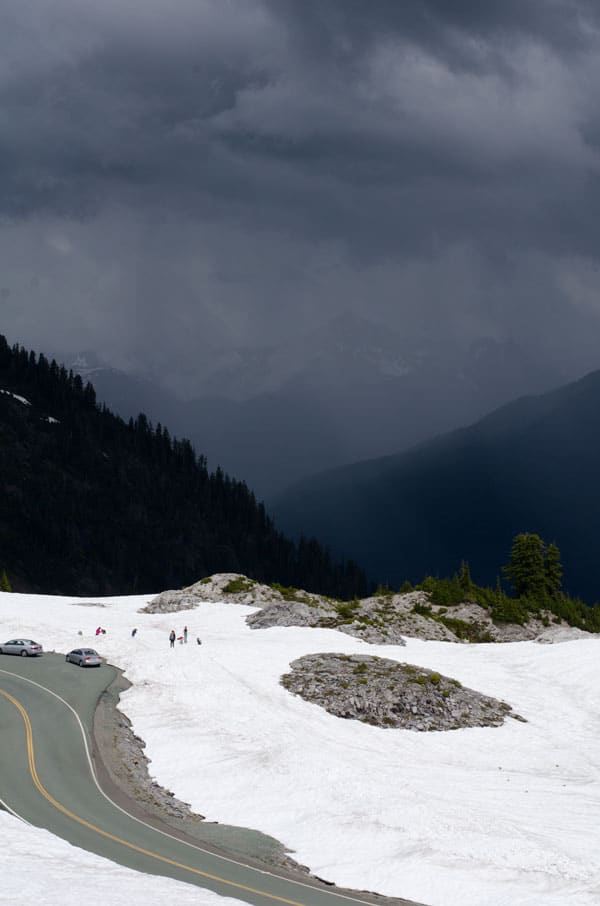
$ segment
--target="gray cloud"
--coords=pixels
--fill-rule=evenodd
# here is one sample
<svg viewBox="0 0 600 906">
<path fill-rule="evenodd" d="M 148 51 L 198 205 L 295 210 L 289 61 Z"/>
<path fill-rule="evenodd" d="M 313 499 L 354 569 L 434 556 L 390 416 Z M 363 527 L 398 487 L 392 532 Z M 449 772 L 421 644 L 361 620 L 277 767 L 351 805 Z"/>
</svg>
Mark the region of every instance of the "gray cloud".
<svg viewBox="0 0 600 906">
<path fill-rule="evenodd" d="M 558 356 L 558 336 L 576 342 L 598 329 L 597 241 L 599 108 L 594 87 L 600 75 L 598 19 L 595 4 L 584 2 L 414 2 L 341 0 L 157 0 L 93 3 L 89 0 L 5 1 L 0 12 L 0 260 L 4 290 L 0 298 L 1 321 L 12 338 L 43 347 L 44 339 L 102 347 L 118 364 L 155 364 L 192 373 L 196 349 L 275 340 L 290 330 L 304 330 L 349 307 L 410 330 L 434 328 L 449 334 L 518 334 Z"/>
</svg>

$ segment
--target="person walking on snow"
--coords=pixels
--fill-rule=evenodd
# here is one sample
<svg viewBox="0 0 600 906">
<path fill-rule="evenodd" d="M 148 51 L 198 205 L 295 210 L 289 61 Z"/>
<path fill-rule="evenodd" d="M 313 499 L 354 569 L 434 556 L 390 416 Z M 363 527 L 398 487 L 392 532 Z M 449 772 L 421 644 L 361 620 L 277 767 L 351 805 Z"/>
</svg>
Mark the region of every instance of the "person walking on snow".
<svg viewBox="0 0 600 906">
<path fill-rule="evenodd" d="M 187 644 L 188 633 L 188 629 L 187 626 L 185 626 L 183 632 L 183 636 L 184 644 Z"/>
<path fill-rule="evenodd" d="M 172 629 L 169 636 L 170 646 L 173 649 L 175 645 L 176 635 L 175 631 Z"/>
</svg>

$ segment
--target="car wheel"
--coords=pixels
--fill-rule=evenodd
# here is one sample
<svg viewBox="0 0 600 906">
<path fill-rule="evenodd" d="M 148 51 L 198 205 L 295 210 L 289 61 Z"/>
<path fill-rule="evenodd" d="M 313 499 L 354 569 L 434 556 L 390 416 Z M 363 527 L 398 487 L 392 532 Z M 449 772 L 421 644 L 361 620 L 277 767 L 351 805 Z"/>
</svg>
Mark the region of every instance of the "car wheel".
<svg viewBox="0 0 600 906">
<path fill-rule="evenodd" d="M 22 650 L 20 654 L 21 657 L 27 657 L 28 655 L 27 651 L 26 650 Z"/>
<path fill-rule="evenodd" d="M 69 656 L 67 655 L 65 658 L 65 662 L 68 663 L 70 660 Z"/>
<path fill-rule="evenodd" d="M 85 665 L 83 661 L 79 661 L 79 666 L 83 668 Z"/>
</svg>

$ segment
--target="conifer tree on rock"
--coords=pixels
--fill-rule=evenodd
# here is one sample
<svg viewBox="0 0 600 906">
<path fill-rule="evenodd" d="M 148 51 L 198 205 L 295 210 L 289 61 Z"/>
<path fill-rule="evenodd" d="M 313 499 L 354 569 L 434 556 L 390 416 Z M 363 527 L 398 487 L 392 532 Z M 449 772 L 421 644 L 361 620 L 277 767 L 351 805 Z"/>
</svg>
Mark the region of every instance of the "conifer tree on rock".
<svg viewBox="0 0 600 906">
<path fill-rule="evenodd" d="M 546 576 L 544 543 L 540 535 L 529 533 L 520 533 L 513 539 L 509 563 L 504 569 L 505 574 L 511 582 L 517 597 L 529 597 L 540 600 L 546 598 Z"/>
<path fill-rule="evenodd" d="M 539 601 L 555 601 L 561 597 L 563 568 L 559 549 L 555 542 L 547 545 L 539 535 L 530 533 L 523 533 L 516 536 L 513 541 L 509 563 L 504 569 L 505 575 L 511 580 L 516 597 L 526 597 Z"/>
<path fill-rule="evenodd" d="M 4 569 L 0 577 L 0 591 L 11 592 L 12 588 L 5 569 Z"/>
</svg>

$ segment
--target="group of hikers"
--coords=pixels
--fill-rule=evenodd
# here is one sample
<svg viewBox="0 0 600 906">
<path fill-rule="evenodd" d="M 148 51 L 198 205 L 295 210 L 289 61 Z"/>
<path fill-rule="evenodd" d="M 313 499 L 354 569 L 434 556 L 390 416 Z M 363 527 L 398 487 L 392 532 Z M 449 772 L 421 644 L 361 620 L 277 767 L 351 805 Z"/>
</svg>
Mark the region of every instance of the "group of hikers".
<svg viewBox="0 0 600 906">
<path fill-rule="evenodd" d="M 171 630 L 169 636 L 170 647 L 174 648 L 177 640 L 182 644 L 187 644 L 188 638 L 188 627 L 185 625 L 181 636 L 177 636 L 174 629 Z M 95 632 L 95 636 L 105 635 L 107 630 L 102 627 L 98 626 Z M 137 626 L 131 630 L 131 637 L 134 638 L 138 631 Z M 196 641 L 198 645 L 202 644 L 201 639 L 197 636 Z M 83 634 L 80 630 L 79 635 Z"/>
<path fill-rule="evenodd" d="M 175 648 L 175 642 L 178 641 L 182 644 L 187 644 L 188 638 L 188 628 L 186 624 L 184 627 L 182 635 L 178 636 L 173 628 L 170 632 L 169 637 L 170 647 Z M 131 630 L 131 637 L 134 639 L 138 631 L 137 626 Z M 198 645 L 202 645 L 201 639 L 197 636 L 196 641 Z M 97 636 L 100 632 L 105 633 L 104 628 L 96 631 Z"/>
<path fill-rule="evenodd" d="M 175 645 L 175 642 L 177 638 L 176 633 L 174 629 L 172 629 L 169 635 L 170 646 L 172 649 Z M 180 642 L 187 644 L 188 630 L 187 626 L 185 626 L 183 631 L 183 635 L 178 637 Z"/>
<path fill-rule="evenodd" d="M 182 644 L 187 644 L 188 638 L 188 627 L 184 625 L 183 633 L 181 636 L 177 636 L 174 629 L 171 630 L 169 637 L 170 647 L 174 648 L 176 639 Z M 196 641 L 198 645 L 201 645 L 201 640 L 197 636 Z"/>
</svg>

